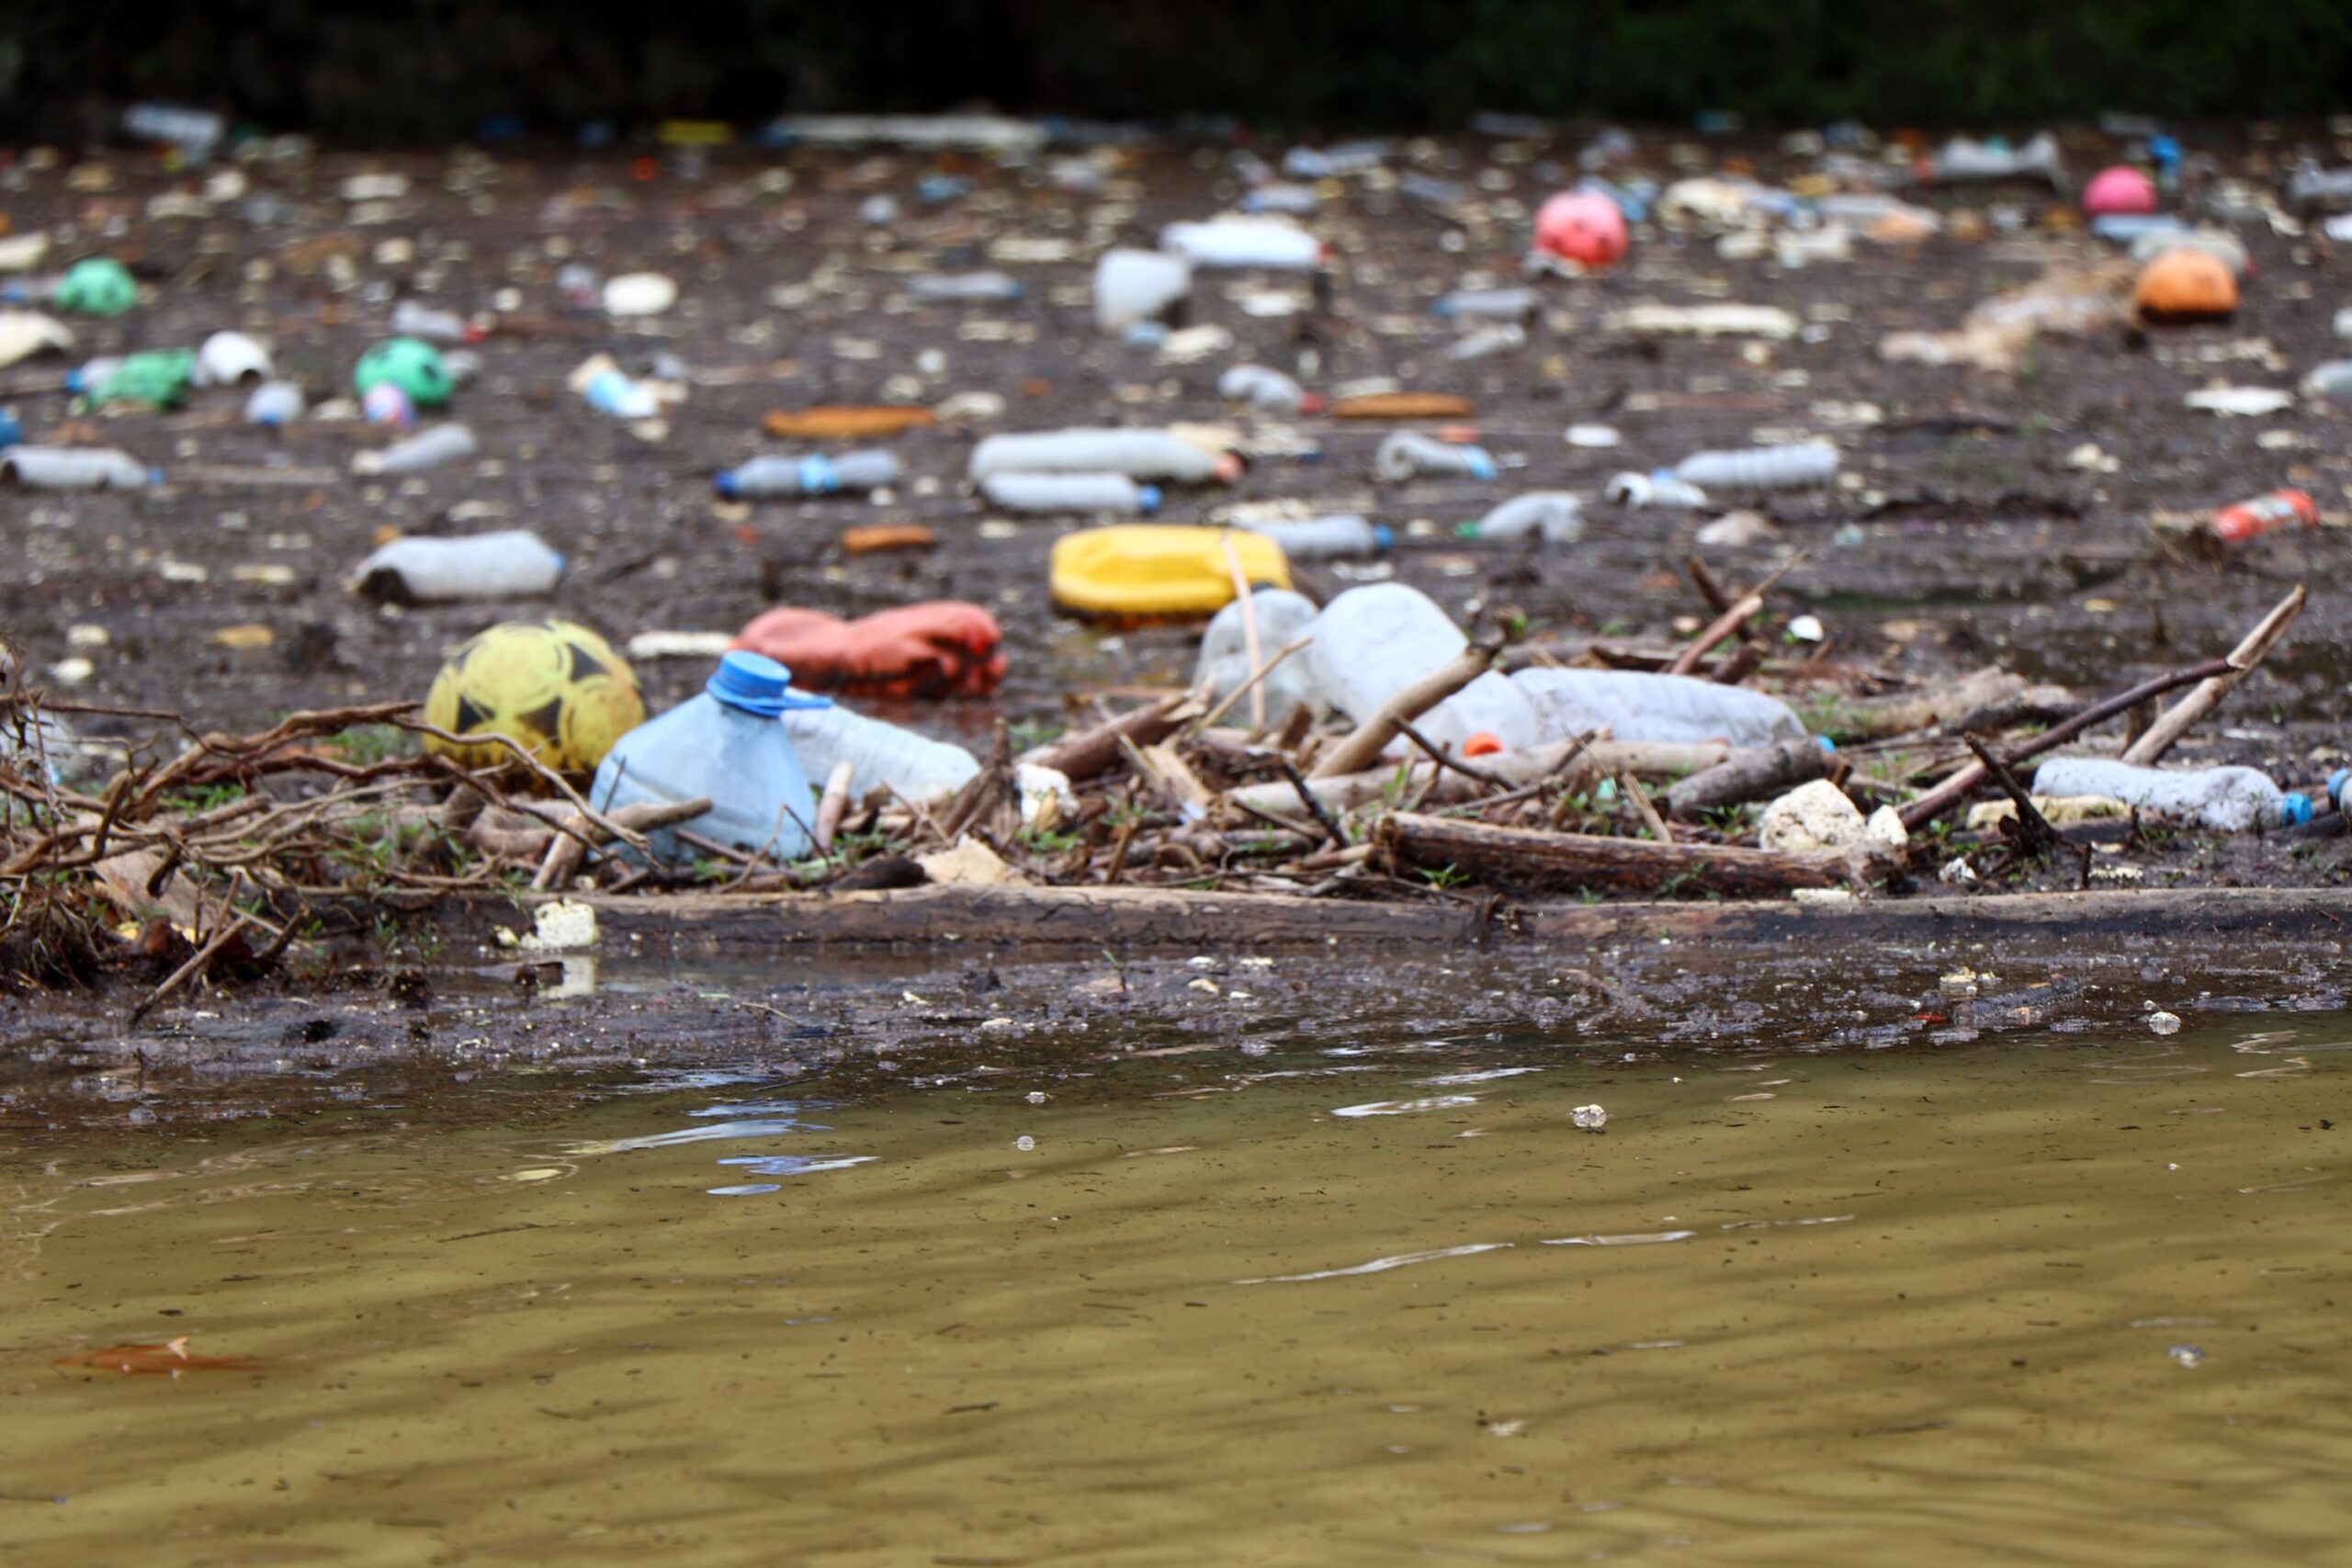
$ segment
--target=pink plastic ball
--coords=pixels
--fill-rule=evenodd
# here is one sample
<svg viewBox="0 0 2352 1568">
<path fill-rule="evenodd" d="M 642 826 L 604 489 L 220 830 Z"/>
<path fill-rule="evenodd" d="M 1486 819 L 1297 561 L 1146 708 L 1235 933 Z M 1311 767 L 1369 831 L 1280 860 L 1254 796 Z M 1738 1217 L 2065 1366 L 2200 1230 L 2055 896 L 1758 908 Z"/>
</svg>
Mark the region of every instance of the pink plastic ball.
<svg viewBox="0 0 2352 1568">
<path fill-rule="evenodd" d="M 1623 215 L 1614 201 L 1600 192 L 1577 190 L 1562 193 L 1548 199 L 1538 211 L 1535 223 L 1536 247 L 1589 267 L 1605 267 L 1623 258 L 1628 249 L 1629 238 Z"/>
<path fill-rule="evenodd" d="M 2157 189 L 2148 176 L 2133 167 L 2120 165 L 2106 168 L 2092 178 L 2084 189 L 2082 207 L 2091 216 L 2153 214 L 2157 209 Z"/>
</svg>

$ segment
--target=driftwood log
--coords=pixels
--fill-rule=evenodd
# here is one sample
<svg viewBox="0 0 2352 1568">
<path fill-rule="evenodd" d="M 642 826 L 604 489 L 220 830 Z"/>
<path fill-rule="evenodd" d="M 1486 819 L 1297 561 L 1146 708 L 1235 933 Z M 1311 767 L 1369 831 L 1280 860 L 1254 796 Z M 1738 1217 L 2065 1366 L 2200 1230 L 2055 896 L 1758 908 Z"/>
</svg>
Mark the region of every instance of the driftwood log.
<svg viewBox="0 0 2352 1568">
<path fill-rule="evenodd" d="M 1777 795 L 1804 783 L 1833 773 L 1840 761 L 1813 739 L 1786 740 L 1774 746 L 1740 752 L 1715 766 L 1680 779 L 1664 793 L 1668 816 L 1688 819 L 1702 811 Z"/>
<path fill-rule="evenodd" d="M 1548 891 L 1664 892 L 1702 890 L 1737 896 L 1777 896 L 1801 888 L 1832 887 L 1866 882 L 1892 868 L 1893 859 L 1883 846 L 1859 846 L 1848 851 L 1792 853 L 1731 846 L 1681 843 L 1503 828 L 1468 820 L 1398 812 L 1384 818 L 1377 840 L 1400 868 L 1456 869 L 1483 883 Z"/>
<path fill-rule="evenodd" d="M 1065 737 L 1024 754 L 1021 761 L 1059 771 L 1074 783 L 1100 775 L 1123 759 L 1122 739 L 1141 748 L 1163 741 L 1201 713 L 1187 694 L 1178 694 L 1076 734 Z"/>
</svg>

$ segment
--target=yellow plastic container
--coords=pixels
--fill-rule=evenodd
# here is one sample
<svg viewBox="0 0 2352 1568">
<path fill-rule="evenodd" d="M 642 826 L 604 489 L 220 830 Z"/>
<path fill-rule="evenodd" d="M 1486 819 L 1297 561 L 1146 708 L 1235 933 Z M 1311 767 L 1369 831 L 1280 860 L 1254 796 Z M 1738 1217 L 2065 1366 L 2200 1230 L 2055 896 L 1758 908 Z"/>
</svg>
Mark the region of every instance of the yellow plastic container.
<svg viewBox="0 0 2352 1568">
<path fill-rule="evenodd" d="M 1053 599 L 1063 608 L 1085 615 L 1136 618 L 1211 615 L 1235 598 L 1233 572 L 1227 547 L 1228 540 L 1243 578 L 1254 587 L 1291 588 L 1292 582 L 1285 555 L 1274 541 L 1250 532 L 1183 525 L 1117 525 L 1089 529 L 1061 537 L 1052 548 L 1049 575 Z"/>
</svg>

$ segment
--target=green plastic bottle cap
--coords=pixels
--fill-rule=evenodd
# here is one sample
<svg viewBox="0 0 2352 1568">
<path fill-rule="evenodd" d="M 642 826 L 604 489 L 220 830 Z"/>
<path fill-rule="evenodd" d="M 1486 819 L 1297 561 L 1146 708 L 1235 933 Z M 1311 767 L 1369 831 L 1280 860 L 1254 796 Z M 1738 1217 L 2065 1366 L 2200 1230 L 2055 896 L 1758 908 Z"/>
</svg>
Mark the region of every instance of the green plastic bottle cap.
<svg viewBox="0 0 2352 1568">
<path fill-rule="evenodd" d="M 59 309 L 76 313 L 106 317 L 119 316 L 131 310 L 138 302 L 138 286 L 126 266 L 108 257 L 93 257 L 76 263 L 62 275 L 53 299 Z"/>
<path fill-rule="evenodd" d="M 363 354 L 354 372 L 354 387 L 363 397 L 373 386 L 388 382 L 398 387 L 416 408 L 443 406 L 449 401 L 453 384 L 442 354 L 430 344 L 413 338 L 393 338 L 376 344 Z"/>
</svg>

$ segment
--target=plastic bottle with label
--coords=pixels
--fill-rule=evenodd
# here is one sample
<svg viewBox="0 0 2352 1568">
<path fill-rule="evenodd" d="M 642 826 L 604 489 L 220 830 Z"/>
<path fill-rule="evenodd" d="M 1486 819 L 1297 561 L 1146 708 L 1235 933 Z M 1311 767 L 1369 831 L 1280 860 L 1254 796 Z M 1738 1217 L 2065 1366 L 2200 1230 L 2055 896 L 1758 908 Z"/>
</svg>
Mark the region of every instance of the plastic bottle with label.
<svg viewBox="0 0 2352 1568">
<path fill-rule="evenodd" d="M 1701 451 L 1684 458 L 1673 470 L 1679 479 L 1703 489 L 1765 490 L 1808 488 L 1829 483 L 1838 471 L 1839 455 L 1835 447 L 1821 444 L 1804 443 L 1741 450 Z"/>
<path fill-rule="evenodd" d="M 1001 473 L 1114 473 L 1136 479 L 1195 484 L 1237 479 L 1239 463 L 1228 454 L 1216 454 L 1165 430 L 1114 428 L 1077 428 L 1054 431 L 1001 434 L 987 436 L 972 450 L 968 472 L 976 479 Z"/>
<path fill-rule="evenodd" d="M 1305 653 L 1319 699 L 1360 724 L 1396 693 L 1460 656 L 1469 642 L 1449 615 L 1428 596 L 1403 583 L 1386 582 L 1355 588 L 1334 598 L 1312 624 L 1313 641 Z M 1490 734 L 1507 749 L 1521 750 L 1548 739 L 1541 714 L 1526 694 L 1503 675 L 1487 671 L 1417 719 L 1416 728 L 1436 743 L 1452 747 L 1457 754 L 1472 734 Z"/>
<path fill-rule="evenodd" d="M 1646 671 L 1534 667 L 1515 671 L 1510 679 L 1537 710 L 1546 741 L 1564 739 L 1606 726 L 1615 739 L 1634 742 L 1690 743 L 1721 740 L 1743 750 L 1808 737 L 1803 722 L 1787 705 L 1766 694 L 1692 677 Z"/>
<path fill-rule="evenodd" d="M 887 451 L 870 450 L 847 453 L 836 459 L 815 454 L 805 457 L 762 457 L 714 475 L 717 494 L 726 499 L 829 495 L 847 491 L 867 491 L 894 484 L 899 476 L 897 458 Z"/>
<path fill-rule="evenodd" d="M 1393 530 L 1355 514 L 1336 514 L 1309 519 L 1237 522 L 1235 526 L 1270 539 L 1280 546 L 1285 558 L 1292 561 L 1374 558 L 1386 553 L 1394 545 Z"/>
<path fill-rule="evenodd" d="M 2312 802 L 2303 794 L 2282 791 L 2268 776 L 2251 767 L 2225 766 L 2182 772 L 2138 765 L 2105 758 L 2061 757 L 2041 761 L 2035 771 L 2032 789 L 2044 796 L 2101 796 L 2227 833 L 2299 824 L 2311 820 Z"/>
<path fill-rule="evenodd" d="M 781 718 L 808 774 L 814 780 L 828 779 L 836 764 L 846 757 L 854 766 L 849 789 L 853 801 L 885 786 L 910 803 L 928 802 L 953 793 L 978 773 L 978 761 L 967 749 L 922 736 L 832 703 L 824 705 L 787 707 Z"/>
<path fill-rule="evenodd" d="M 1572 543 L 1583 538 L 1584 526 L 1579 500 L 1568 492 L 1537 491 L 1512 498 L 1493 508 L 1475 525 L 1477 538 L 1493 540 L 1522 538 L 1536 535 L 1546 544 Z"/>
<path fill-rule="evenodd" d="M 1400 482 L 1417 478 L 1467 478 L 1481 480 L 1494 480 L 1498 471 L 1492 456 L 1477 446 L 1443 442 L 1408 432 L 1395 432 L 1385 438 L 1374 456 L 1375 477 L 1389 482 Z"/>
<path fill-rule="evenodd" d="M 354 591 L 372 599 L 413 603 L 435 603 L 536 596 L 551 592 L 565 567 L 565 558 L 528 530 L 503 530 L 463 538 L 406 536 L 388 542 L 360 563 L 353 577 Z"/>
<path fill-rule="evenodd" d="M 0 480 L 28 489 L 54 491 L 93 491 L 104 489 L 141 489 L 164 483 L 163 470 L 148 468 L 126 453 L 114 449 L 17 445 L 0 453 Z"/>
<path fill-rule="evenodd" d="M 353 472 L 362 475 L 401 474 L 419 472 L 471 456 L 479 449 L 476 438 L 467 424 L 447 423 L 419 432 L 381 450 L 358 452 L 352 459 Z"/>
<path fill-rule="evenodd" d="M 607 810 L 639 803 L 674 803 L 707 797 L 712 807 L 680 828 L 730 848 L 788 863 L 809 852 L 816 802 L 790 732 L 777 718 L 795 710 L 831 705 L 827 699 L 793 693 L 786 668 L 761 655 L 737 649 L 724 655 L 702 694 L 620 738 L 597 769 L 590 798 Z M 648 835 L 655 857 L 671 862 L 691 852 L 679 843 L 673 829 Z"/>
<path fill-rule="evenodd" d="M 1130 516 L 1150 515 L 1158 510 L 1163 497 L 1159 489 L 1115 473 L 996 472 L 980 479 L 979 491 L 990 504 L 1013 512 L 1035 513 L 1078 513 Z"/>
</svg>

